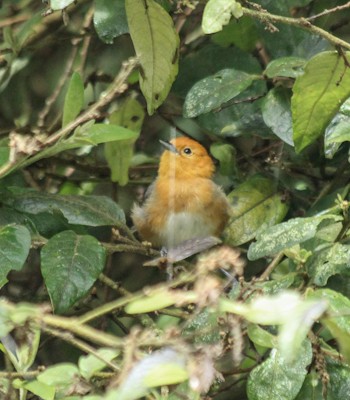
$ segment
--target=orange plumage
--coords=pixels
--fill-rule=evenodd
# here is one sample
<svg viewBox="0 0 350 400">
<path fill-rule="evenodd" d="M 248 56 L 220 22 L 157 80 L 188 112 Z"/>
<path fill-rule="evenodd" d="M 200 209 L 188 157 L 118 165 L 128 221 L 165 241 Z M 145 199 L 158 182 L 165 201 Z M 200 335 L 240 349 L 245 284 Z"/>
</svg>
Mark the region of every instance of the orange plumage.
<svg viewBox="0 0 350 400">
<path fill-rule="evenodd" d="M 162 142 L 167 149 L 161 156 L 157 179 L 150 187 L 149 196 L 142 207 L 134 205 L 132 212 L 132 220 L 142 239 L 149 241 L 155 246 L 161 246 L 172 247 L 188 239 L 220 235 L 227 221 L 229 212 L 229 205 L 224 193 L 212 180 L 215 168 L 212 160 L 203 146 L 194 140 L 184 137 L 180 137 L 172 140 L 168 143 Z"/>
</svg>

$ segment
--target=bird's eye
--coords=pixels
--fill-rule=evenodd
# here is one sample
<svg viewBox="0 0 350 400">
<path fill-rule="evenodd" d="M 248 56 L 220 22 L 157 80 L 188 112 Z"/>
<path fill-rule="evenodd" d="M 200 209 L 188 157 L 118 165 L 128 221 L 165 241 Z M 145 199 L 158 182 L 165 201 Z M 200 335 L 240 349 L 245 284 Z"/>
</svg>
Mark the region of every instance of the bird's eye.
<svg viewBox="0 0 350 400">
<path fill-rule="evenodd" d="M 183 152 L 187 155 L 191 155 L 192 153 L 192 152 L 191 148 L 187 147 L 185 148 L 184 148 Z"/>
</svg>

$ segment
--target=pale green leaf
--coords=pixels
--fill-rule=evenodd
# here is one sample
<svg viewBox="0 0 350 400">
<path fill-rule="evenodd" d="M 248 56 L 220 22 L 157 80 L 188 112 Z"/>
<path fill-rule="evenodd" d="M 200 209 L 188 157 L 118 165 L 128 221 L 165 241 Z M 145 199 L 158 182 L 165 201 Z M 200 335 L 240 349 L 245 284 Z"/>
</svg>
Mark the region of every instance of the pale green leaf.
<svg viewBox="0 0 350 400">
<path fill-rule="evenodd" d="M 136 314 L 154 311 L 171 306 L 176 302 L 176 298 L 171 291 L 165 289 L 161 289 L 153 292 L 149 294 L 149 295 L 133 301 L 128 304 L 125 308 L 125 312 L 129 314 Z"/>
<path fill-rule="evenodd" d="M 66 125 L 74 120 L 82 109 L 84 102 L 84 85 L 81 77 L 79 73 L 74 72 L 70 80 L 65 98 L 63 110 L 62 127 L 66 126 Z"/>
<path fill-rule="evenodd" d="M 74 364 L 70 363 L 58 363 L 55 365 L 47 367 L 44 371 L 39 374 L 37 378 L 38 381 L 50 386 L 60 387 L 61 386 L 66 387 L 73 383 L 75 377 L 79 375 L 78 367 Z"/>
<path fill-rule="evenodd" d="M 146 99 L 147 103 L 147 109 L 150 116 L 161 105 L 167 96 L 178 71 L 178 54 L 179 38 L 176 32 L 171 18 L 164 8 L 153 0 L 126 0 L 125 4 L 129 28 L 130 33 L 137 56 L 140 62 L 140 85 L 142 92 Z"/>
<path fill-rule="evenodd" d="M 243 14 L 242 8 L 241 4 L 234 0 L 209 0 L 205 7 L 203 14 L 202 24 L 202 28 L 204 33 L 209 34 L 215 33 L 221 31 L 224 25 L 227 25 L 233 15 L 236 18 L 240 18 Z"/>
<path fill-rule="evenodd" d="M 295 149 L 299 152 L 312 143 L 321 135 L 324 133 L 325 129 L 342 104 L 350 96 L 350 70 L 345 63 L 343 57 L 336 52 L 322 52 L 311 59 L 305 66 L 305 73 L 301 76 L 297 78 L 293 88 L 292 108 Z"/>
<path fill-rule="evenodd" d="M 314 300 L 315 299 L 325 301 L 327 302 L 329 311 L 321 321 L 324 326 L 329 329 L 334 338 L 338 341 L 342 353 L 348 362 L 350 361 L 350 317 L 349 313 L 350 307 L 350 299 L 339 293 L 329 289 L 319 289 L 309 293 L 309 298 Z"/>
<path fill-rule="evenodd" d="M 75 0 L 50 0 L 50 8 L 53 10 L 61 10 L 67 7 L 75 2 Z"/>
<path fill-rule="evenodd" d="M 24 384 L 24 388 L 40 398 L 40 399 L 45 400 L 54 400 L 55 396 L 55 391 L 56 393 L 55 387 L 46 384 L 37 380 L 33 380 Z"/>
<path fill-rule="evenodd" d="M 318 225 L 324 220 L 329 219 L 336 221 L 341 220 L 340 216 L 325 214 L 327 215 L 322 215 L 305 218 L 295 218 L 290 220 L 268 228 L 259 232 L 256 238 L 257 241 L 251 244 L 248 251 L 248 257 L 251 261 L 268 255 L 273 255 L 285 249 L 293 246 L 296 244 L 304 242 L 309 239 L 313 238 L 316 234 Z"/>
<path fill-rule="evenodd" d="M 93 353 L 86 356 L 81 356 L 79 359 L 79 370 L 82 377 L 88 380 L 96 373 L 104 369 L 108 364 L 102 360 L 109 362 L 116 358 L 120 352 L 115 349 L 105 348 L 101 348 L 96 350 L 96 354 L 101 358 L 96 357 Z"/>
<path fill-rule="evenodd" d="M 247 329 L 247 333 L 250 340 L 254 343 L 260 346 L 270 348 L 275 348 L 277 345 L 277 337 L 272 334 L 266 330 L 255 324 L 249 324 Z"/>
<path fill-rule="evenodd" d="M 306 62 L 305 58 L 295 57 L 283 57 L 271 61 L 267 66 L 264 73 L 268 78 L 281 77 L 285 77 L 296 78 L 304 73 L 304 66 Z"/>
<path fill-rule="evenodd" d="M 320 250 L 311 258 L 310 262 L 306 263 L 307 270 L 312 279 L 312 281 L 315 285 L 322 286 L 326 285 L 329 278 L 330 277 L 337 274 L 341 274 L 343 272 L 350 272 L 350 267 L 349 263 L 350 257 L 350 246 L 343 244 L 339 243 L 335 243 L 328 247 L 324 248 Z"/>
<path fill-rule="evenodd" d="M 265 227 L 273 225 L 281 221 L 289 208 L 277 191 L 275 182 L 260 175 L 255 175 L 247 180 L 235 189 L 228 195 L 228 199 L 231 205 L 230 216 L 228 223 L 224 231 L 224 236 L 225 242 L 236 246 L 247 242 L 255 237 L 258 231 Z"/>
<path fill-rule="evenodd" d="M 166 348 L 155 352 L 147 356 L 136 364 L 132 369 L 124 381 L 120 386 L 116 392 L 106 397 L 106 400 L 118 399 L 119 400 L 135 400 L 147 394 L 148 390 L 153 387 L 175 384 L 188 379 L 188 375 L 185 357 L 181 354 L 174 350 L 169 348 Z"/>
<path fill-rule="evenodd" d="M 247 392 L 249 400 L 294 400 L 302 386 L 307 372 L 307 368 L 310 364 L 312 360 L 312 352 L 311 343 L 305 339 L 301 349 L 297 353 L 293 362 L 287 363 L 279 351 L 275 349 L 272 350 L 268 359 L 256 367 L 250 374 L 248 379 Z"/>
<path fill-rule="evenodd" d="M 190 90 L 187 95 L 185 100 L 183 113 L 185 117 L 190 118 L 206 113 L 221 106 L 224 103 L 235 97 L 249 87 L 258 76 L 245 73 L 245 72 L 233 69 L 224 69 L 211 76 L 205 78 L 196 83 Z"/>
</svg>

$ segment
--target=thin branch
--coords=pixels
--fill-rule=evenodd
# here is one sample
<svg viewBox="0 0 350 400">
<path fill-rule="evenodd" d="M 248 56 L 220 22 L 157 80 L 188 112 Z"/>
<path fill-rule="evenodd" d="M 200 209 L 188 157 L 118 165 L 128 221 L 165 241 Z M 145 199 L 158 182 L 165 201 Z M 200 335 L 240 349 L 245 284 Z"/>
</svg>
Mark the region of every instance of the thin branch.
<svg viewBox="0 0 350 400">
<path fill-rule="evenodd" d="M 64 332 L 60 330 L 56 329 L 46 328 L 48 327 L 42 327 L 42 330 L 51 335 L 59 338 L 63 340 L 81 350 L 85 353 L 90 354 L 98 359 L 115 371 L 119 371 L 120 367 L 114 363 L 106 359 L 99 354 L 96 349 L 82 341 L 76 338 L 70 333 Z"/>
<path fill-rule="evenodd" d="M 272 261 L 267 267 L 264 272 L 263 272 L 259 278 L 259 280 L 267 280 L 272 272 L 283 258 L 284 254 L 283 252 L 279 252 Z"/>
<path fill-rule="evenodd" d="M 68 57 L 68 60 L 65 68 L 52 94 L 46 99 L 44 108 L 40 112 L 38 116 L 37 126 L 40 128 L 44 128 L 45 120 L 50 111 L 53 104 L 55 103 L 71 73 L 78 49 L 75 44 L 72 49 L 71 53 Z"/>
<path fill-rule="evenodd" d="M 343 5 L 337 6 L 331 9 L 326 9 L 320 13 L 307 18 L 305 18 L 309 21 L 311 21 L 326 15 L 340 11 L 345 9 L 350 8 L 350 0 L 349 2 Z"/>
<path fill-rule="evenodd" d="M 0 178 L 5 176 L 18 169 L 26 167 L 41 159 L 51 155 L 49 149 L 58 141 L 68 136 L 75 128 L 84 123 L 100 117 L 102 108 L 106 106 L 119 94 L 124 93 L 127 88 L 126 80 L 139 63 L 137 58 L 131 57 L 122 64 L 121 70 L 105 93 L 101 96 L 97 102 L 92 105 L 73 121 L 48 138 L 41 144 L 41 148 L 33 155 L 5 164 L 0 169 Z"/>
<path fill-rule="evenodd" d="M 343 47 L 350 50 L 350 43 L 347 42 L 333 35 L 319 27 L 312 24 L 308 19 L 304 18 L 296 18 L 288 17 L 272 14 L 268 12 L 264 11 L 259 11 L 250 9 L 243 7 L 243 14 L 259 20 L 265 23 L 271 22 L 274 23 L 280 23 L 297 27 L 315 34 L 325 39 L 331 43 L 335 46 Z"/>
</svg>

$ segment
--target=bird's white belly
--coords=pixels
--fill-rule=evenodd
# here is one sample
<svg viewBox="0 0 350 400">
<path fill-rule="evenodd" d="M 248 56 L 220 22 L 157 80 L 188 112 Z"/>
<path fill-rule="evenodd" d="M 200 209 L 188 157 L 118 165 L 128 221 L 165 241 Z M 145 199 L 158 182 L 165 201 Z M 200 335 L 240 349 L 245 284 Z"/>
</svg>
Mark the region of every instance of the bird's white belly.
<svg viewBox="0 0 350 400">
<path fill-rule="evenodd" d="M 163 243 L 167 247 L 173 247 L 186 240 L 213 235 L 215 231 L 215 227 L 213 223 L 208 223 L 208 221 L 203 219 L 202 215 L 186 212 L 180 212 L 176 213 L 169 213 L 168 219 L 163 230 L 160 235 Z"/>
</svg>

